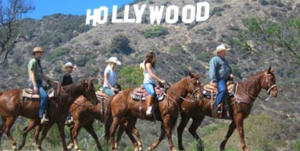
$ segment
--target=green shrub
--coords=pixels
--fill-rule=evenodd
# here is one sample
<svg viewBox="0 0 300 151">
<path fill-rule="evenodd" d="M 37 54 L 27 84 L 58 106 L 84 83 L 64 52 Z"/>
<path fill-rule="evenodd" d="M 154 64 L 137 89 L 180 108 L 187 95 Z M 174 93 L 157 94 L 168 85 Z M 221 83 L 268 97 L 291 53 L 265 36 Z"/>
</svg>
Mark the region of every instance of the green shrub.
<svg viewBox="0 0 300 151">
<path fill-rule="evenodd" d="M 45 60 L 49 61 L 53 61 L 59 57 L 60 57 L 66 54 L 69 54 L 71 50 L 68 48 L 60 48 L 58 49 L 54 52 L 52 54 L 48 54 L 45 58 Z"/>
<path fill-rule="evenodd" d="M 300 151 L 300 140 L 296 140 L 295 143 L 294 147 L 294 151 Z"/>
<path fill-rule="evenodd" d="M 81 56 L 75 60 L 75 64 L 80 67 L 83 67 L 87 64 L 93 63 L 95 58 L 98 57 L 92 54 L 86 54 Z"/>
<path fill-rule="evenodd" d="M 214 9 L 213 7 L 212 14 L 213 15 L 222 16 L 222 13 L 221 12 L 225 10 L 221 7 L 215 7 Z"/>
<path fill-rule="evenodd" d="M 99 40 L 95 40 L 91 43 L 95 46 L 101 45 L 100 44 Z"/>
<path fill-rule="evenodd" d="M 169 47 L 169 52 L 171 53 L 184 51 L 183 47 L 181 45 L 177 44 L 175 45 L 173 45 Z"/>
<path fill-rule="evenodd" d="M 260 4 L 264 5 L 268 5 L 270 3 L 266 0 L 259 0 Z"/>
<path fill-rule="evenodd" d="M 160 25 L 155 26 L 151 27 L 150 28 L 146 30 L 142 33 L 144 36 L 144 37 L 149 38 L 157 37 L 165 35 L 169 34 L 168 33 L 168 32 L 167 28 L 164 27 Z"/>
<path fill-rule="evenodd" d="M 141 85 L 143 81 L 143 75 L 142 71 L 139 67 L 139 66 L 130 65 L 125 67 L 120 71 L 119 78 L 119 83 L 121 84 L 122 88 L 133 88 L 137 87 Z"/>
<path fill-rule="evenodd" d="M 115 53 L 123 53 L 127 55 L 133 52 L 133 50 L 130 46 L 130 40 L 124 35 L 120 34 L 113 37 L 113 38 L 110 44 L 107 48 L 106 52 Z"/>
</svg>

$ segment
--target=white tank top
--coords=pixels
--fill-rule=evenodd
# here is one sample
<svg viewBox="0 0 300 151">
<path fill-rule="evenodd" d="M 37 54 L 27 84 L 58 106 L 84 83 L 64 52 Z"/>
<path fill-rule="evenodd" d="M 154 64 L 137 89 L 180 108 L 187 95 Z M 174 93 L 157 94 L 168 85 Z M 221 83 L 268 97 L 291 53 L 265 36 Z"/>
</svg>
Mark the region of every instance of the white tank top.
<svg viewBox="0 0 300 151">
<path fill-rule="evenodd" d="M 148 83 L 155 84 L 155 79 L 150 76 L 150 74 L 149 74 L 147 69 L 145 69 L 144 75 L 144 79 L 143 83 Z M 156 71 L 155 70 L 152 66 L 151 70 L 155 75 Z"/>
</svg>

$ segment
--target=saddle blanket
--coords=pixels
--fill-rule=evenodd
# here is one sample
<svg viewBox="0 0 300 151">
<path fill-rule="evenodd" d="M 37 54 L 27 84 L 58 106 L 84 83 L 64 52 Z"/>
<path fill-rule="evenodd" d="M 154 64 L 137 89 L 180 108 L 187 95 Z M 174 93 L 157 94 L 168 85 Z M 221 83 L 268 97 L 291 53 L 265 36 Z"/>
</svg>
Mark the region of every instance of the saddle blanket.
<svg viewBox="0 0 300 151">
<path fill-rule="evenodd" d="M 33 91 L 33 89 L 29 88 L 25 88 L 27 89 L 23 89 L 22 92 L 22 98 L 26 98 L 30 100 L 39 100 L 40 98 L 41 97 L 37 94 L 34 94 Z M 48 98 L 53 98 L 55 96 L 55 92 L 54 89 L 49 89 L 47 93 L 48 93 Z"/>
<path fill-rule="evenodd" d="M 146 90 L 142 85 L 141 87 L 134 89 L 131 93 L 131 95 L 132 99 L 136 101 L 140 101 L 141 98 L 143 102 L 144 100 L 145 102 L 147 95 L 148 97 L 148 94 Z M 155 88 L 156 100 L 158 101 L 162 101 L 164 98 L 165 88 L 157 86 Z"/>
</svg>

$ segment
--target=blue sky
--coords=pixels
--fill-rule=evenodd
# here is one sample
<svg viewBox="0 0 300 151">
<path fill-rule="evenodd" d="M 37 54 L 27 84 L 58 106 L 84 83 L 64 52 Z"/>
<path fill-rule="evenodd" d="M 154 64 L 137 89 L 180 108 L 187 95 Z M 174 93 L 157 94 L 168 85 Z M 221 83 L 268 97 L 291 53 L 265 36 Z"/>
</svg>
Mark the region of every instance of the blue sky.
<svg viewBox="0 0 300 151">
<path fill-rule="evenodd" d="M 129 3 L 134 1 L 132 0 L 31 0 L 31 1 L 36 8 L 32 13 L 28 13 L 25 17 L 40 19 L 44 16 L 51 15 L 55 13 L 69 14 L 78 15 L 85 15 L 87 10 L 87 9 L 91 9 L 98 8 L 101 6 L 106 6 L 111 10 L 112 6 L 115 5 L 121 6 Z"/>
</svg>

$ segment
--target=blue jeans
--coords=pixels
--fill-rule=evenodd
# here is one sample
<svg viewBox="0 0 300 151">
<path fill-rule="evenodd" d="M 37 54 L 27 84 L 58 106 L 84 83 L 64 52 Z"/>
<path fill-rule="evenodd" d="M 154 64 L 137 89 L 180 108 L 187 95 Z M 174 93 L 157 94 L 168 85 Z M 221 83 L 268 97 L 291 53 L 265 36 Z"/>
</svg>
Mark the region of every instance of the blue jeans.
<svg viewBox="0 0 300 151">
<path fill-rule="evenodd" d="M 115 94 L 109 87 L 103 87 L 103 90 L 107 95 L 112 96 Z"/>
<path fill-rule="evenodd" d="M 40 107 L 39 112 L 39 117 L 41 118 L 43 115 L 47 107 L 48 103 L 48 96 L 42 85 L 42 81 L 40 80 L 35 81 L 37 82 L 38 92 L 40 97 L 40 101 L 39 103 Z"/>
<path fill-rule="evenodd" d="M 149 83 L 143 83 L 143 85 L 149 95 L 153 97 L 155 96 L 155 89 L 154 91 L 155 87 L 155 84 Z"/>
<path fill-rule="evenodd" d="M 67 117 L 67 119 L 71 119 L 71 114 L 70 110 L 68 110 Z"/>
<path fill-rule="evenodd" d="M 221 102 L 222 104 L 222 100 L 227 93 L 227 89 L 226 82 L 225 80 L 219 80 L 217 81 L 218 87 L 218 91 L 215 102 L 215 107 L 217 107 Z"/>
</svg>

